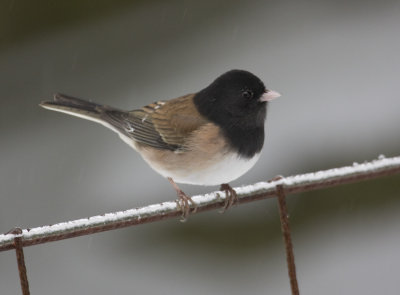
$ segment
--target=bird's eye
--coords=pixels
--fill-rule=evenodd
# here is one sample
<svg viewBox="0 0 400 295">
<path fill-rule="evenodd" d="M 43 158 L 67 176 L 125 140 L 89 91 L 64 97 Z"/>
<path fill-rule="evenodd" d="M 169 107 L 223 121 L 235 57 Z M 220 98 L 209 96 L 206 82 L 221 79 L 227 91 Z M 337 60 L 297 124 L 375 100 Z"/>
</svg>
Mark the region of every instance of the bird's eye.
<svg viewBox="0 0 400 295">
<path fill-rule="evenodd" d="M 250 90 L 246 90 L 242 92 L 242 96 L 247 99 L 252 98 L 253 96 L 253 92 Z"/>
</svg>

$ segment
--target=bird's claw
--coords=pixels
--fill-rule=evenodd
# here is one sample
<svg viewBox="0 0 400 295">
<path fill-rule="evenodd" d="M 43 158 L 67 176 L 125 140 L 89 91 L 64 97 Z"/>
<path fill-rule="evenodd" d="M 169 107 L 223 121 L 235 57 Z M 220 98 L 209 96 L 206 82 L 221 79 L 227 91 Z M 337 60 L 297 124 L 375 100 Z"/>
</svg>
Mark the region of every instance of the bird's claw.
<svg viewBox="0 0 400 295">
<path fill-rule="evenodd" d="M 184 222 L 185 222 L 190 214 L 191 213 L 195 213 L 197 210 L 197 204 L 188 196 L 181 190 L 177 190 L 178 199 L 176 200 L 177 206 L 182 213 L 181 220 L 179 221 Z M 193 210 L 191 212 L 191 206 L 193 206 Z"/>
<path fill-rule="evenodd" d="M 221 184 L 220 190 L 225 192 L 226 198 L 225 197 L 225 202 L 223 208 L 218 212 L 223 213 L 229 209 L 237 202 L 238 202 L 238 197 L 236 191 L 228 184 Z"/>
</svg>

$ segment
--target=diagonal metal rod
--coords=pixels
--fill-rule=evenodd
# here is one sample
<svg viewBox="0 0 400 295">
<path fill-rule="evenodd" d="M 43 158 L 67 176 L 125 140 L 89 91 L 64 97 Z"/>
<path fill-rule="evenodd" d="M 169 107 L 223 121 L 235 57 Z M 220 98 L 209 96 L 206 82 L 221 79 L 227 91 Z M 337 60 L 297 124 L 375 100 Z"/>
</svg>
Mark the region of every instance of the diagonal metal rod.
<svg viewBox="0 0 400 295">
<path fill-rule="evenodd" d="M 55 241 L 86 235 L 136 225 L 177 217 L 181 215 L 181 211 L 174 201 L 112 213 L 40 227 L 29 229 L 24 229 L 21 234 L 0 234 L 0 252 L 15 249 L 14 241 L 15 237 L 21 237 L 21 242 L 23 247 Z M 400 173 L 400 157 L 387 158 L 381 157 L 379 159 L 364 163 L 321 171 L 292 176 L 269 182 L 262 182 L 252 185 L 235 188 L 238 198 L 236 204 L 240 204 L 276 197 L 276 185 L 284 185 L 286 195 L 310 191 L 387 176 Z M 221 192 L 214 192 L 200 196 L 193 196 L 192 200 L 197 204 L 197 212 L 203 212 L 218 208 L 222 208 L 225 204 L 225 194 Z"/>
<path fill-rule="evenodd" d="M 299 290 L 296 272 L 293 247 L 290 230 L 288 213 L 287 209 L 284 189 L 282 185 L 277 185 L 277 193 L 279 209 L 281 225 L 282 232 L 285 245 L 287 261 L 288 269 L 288 274 L 290 279 L 290 283 L 292 295 L 300 295 Z"/>
</svg>

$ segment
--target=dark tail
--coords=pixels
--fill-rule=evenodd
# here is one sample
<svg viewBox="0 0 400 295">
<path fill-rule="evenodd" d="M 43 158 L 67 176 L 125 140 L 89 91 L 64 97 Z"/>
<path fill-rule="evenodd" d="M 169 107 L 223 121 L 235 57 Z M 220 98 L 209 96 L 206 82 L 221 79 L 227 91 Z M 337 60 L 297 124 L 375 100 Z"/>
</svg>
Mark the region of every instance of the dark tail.
<svg viewBox="0 0 400 295">
<path fill-rule="evenodd" d="M 52 101 L 42 101 L 39 105 L 44 108 L 56 111 L 67 113 L 73 115 L 91 120 L 99 120 L 105 108 L 109 108 L 102 105 L 81 99 L 57 93 L 54 97 Z"/>
<path fill-rule="evenodd" d="M 126 135 L 128 130 L 131 128 L 126 119 L 129 115 L 129 113 L 112 107 L 73 97 L 62 94 L 55 94 L 52 101 L 44 101 L 39 104 L 41 107 L 52 110 L 65 113 L 99 123 L 118 133 Z"/>
</svg>

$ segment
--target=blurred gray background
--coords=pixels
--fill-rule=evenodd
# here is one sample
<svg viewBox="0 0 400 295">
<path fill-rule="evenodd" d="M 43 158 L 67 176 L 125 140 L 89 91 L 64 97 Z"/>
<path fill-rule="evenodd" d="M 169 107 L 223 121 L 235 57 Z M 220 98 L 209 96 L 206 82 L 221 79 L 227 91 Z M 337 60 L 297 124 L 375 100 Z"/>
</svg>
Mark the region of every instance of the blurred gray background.
<svg viewBox="0 0 400 295">
<path fill-rule="evenodd" d="M 97 124 L 39 108 L 38 102 L 60 92 L 127 109 L 136 108 L 156 100 L 171 98 L 201 89 L 222 73 L 233 68 L 247 69 L 262 78 L 268 87 L 282 93 L 282 97 L 270 104 L 266 126 L 267 136 L 261 159 L 251 171 L 234 182 L 235 186 L 269 179 L 279 174 L 290 175 L 371 160 L 382 154 L 389 156 L 399 155 L 400 7 L 400 1 L 109 1 L 3 1 L 0 6 L 0 232 L 5 232 L 15 226 L 34 227 L 175 199 L 175 194 L 168 182 L 150 169 L 139 156 L 113 133 Z M 25 253 L 32 294 L 290 294 L 276 200 L 272 199 L 234 208 L 223 215 L 213 212 L 191 216 L 187 224 L 172 220 L 26 248 Z M 303 294 L 397 294 L 400 238 L 400 177 L 396 176 L 337 188 L 290 196 L 288 200 L 300 289 Z M 15 254 L 10 251 L 0 253 L 0 294 L 20 294 Z M 189 194 L 207 193 L 218 187 L 181 186 Z"/>
</svg>

